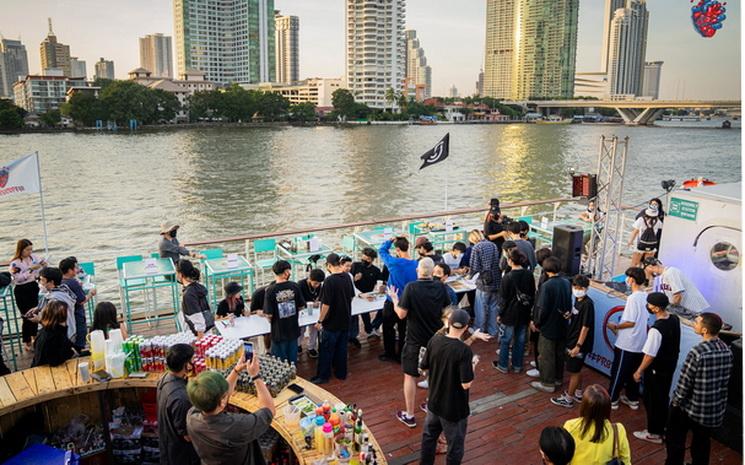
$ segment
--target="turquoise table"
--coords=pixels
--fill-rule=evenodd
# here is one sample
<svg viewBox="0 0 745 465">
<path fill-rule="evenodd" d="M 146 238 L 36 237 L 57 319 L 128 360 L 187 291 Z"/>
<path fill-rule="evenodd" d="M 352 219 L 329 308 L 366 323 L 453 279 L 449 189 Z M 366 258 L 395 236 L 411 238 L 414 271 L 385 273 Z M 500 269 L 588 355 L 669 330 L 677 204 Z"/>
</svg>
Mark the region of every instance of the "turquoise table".
<svg viewBox="0 0 745 465">
<path fill-rule="evenodd" d="M 293 239 L 294 242 L 297 246 L 297 250 L 292 250 L 282 243 L 281 242 L 277 244 L 277 251 L 282 258 L 297 264 L 305 264 L 310 257 L 314 255 L 319 255 L 323 257 L 333 252 L 331 249 L 320 241 L 318 250 L 312 251 L 307 250 L 305 246 L 305 241 L 298 237 Z"/>
<path fill-rule="evenodd" d="M 237 281 L 242 285 L 248 296 L 252 294 L 255 288 L 254 279 L 254 268 L 244 257 L 237 255 L 229 255 L 221 258 L 209 259 L 204 261 L 206 272 L 206 283 L 211 296 L 212 305 L 216 310 L 218 293 L 222 291 L 222 284 L 227 280 Z"/>
<path fill-rule="evenodd" d="M 6 341 L 7 341 L 10 348 L 10 355 L 12 359 L 13 369 L 17 371 L 17 357 L 22 349 L 22 345 L 20 340 L 19 319 L 15 307 L 14 299 L 11 285 L 0 289 L 0 309 L 2 312 L 4 322 L 1 336 L 2 342 L 0 345 L 0 350 L 4 350 Z"/>
<path fill-rule="evenodd" d="M 444 229 L 431 230 L 420 225 L 414 225 L 414 241 L 417 237 L 426 236 L 433 245 L 436 248 L 440 247 L 444 249 L 448 246 L 459 241 L 467 245 L 468 243 L 468 233 L 472 228 L 463 227 L 455 225 L 451 231 Z"/>
<path fill-rule="evenodd" d="M 355 242 L 355 252 L 365 247 L 370 247 L 376 250 L 386 241 L 394 237 L 401 236 L 401 232 L 397 230 L 393 230 L 387 233 L 382 229 L 375 229 L 371 230 L 363 231 L 352 234 Z"/>
<path fill-rule="evenodd" d="M 128 332 L 133 333 L 131 328 L 133 324 L 159 322 L 165 319 L 173 319 L 176 323 L 177 331 L 181 330 L 177 315 L 179 310 L 178 285 L 175 279 L 176 270 L 172 261 L 168 258 L 149 258 L 144 260 L 127 262 L 123 264 L 120 278 L 122 283 L 121 290 Z M 133 322 L 130 292 L 143 292 L 145 298 L 146 316 L 143 321 Z M 158 310 L 157 293 L 158 289 L 167 289 L 170 293 L 172 312 L 164 314 Z"/>
</svg>

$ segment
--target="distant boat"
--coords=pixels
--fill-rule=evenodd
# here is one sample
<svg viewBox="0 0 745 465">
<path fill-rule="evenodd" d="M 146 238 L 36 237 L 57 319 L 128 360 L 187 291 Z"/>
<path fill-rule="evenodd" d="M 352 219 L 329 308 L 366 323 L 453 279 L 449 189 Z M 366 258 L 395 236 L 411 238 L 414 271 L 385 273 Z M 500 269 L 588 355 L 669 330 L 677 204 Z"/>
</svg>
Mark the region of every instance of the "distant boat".
<svg viewBox="0 0 745 465">
<path fill-rule="evenodd" d="M 433 116 L 431 116 L 421 115 L 418 120 L 414 121 L 414 123 L 412 124 L 419 125 L 436 125 L 437 123 L 437 118 Z"/>
<path fill-rule="evenodd" d="M 536 120 L 536 124 L 571 124 L 574 122 L 573 119 L 564 119 L 557 115 L 550 115 L 549 117 L 544 119 Z"/>
<path fill-rule="evenodd" d="M 730 129 L 731 127 L 731 123 L 729 120 L 725 120 L 724 122 L 723 120 L 721 127 L 725 129 Z"/>
</svg>

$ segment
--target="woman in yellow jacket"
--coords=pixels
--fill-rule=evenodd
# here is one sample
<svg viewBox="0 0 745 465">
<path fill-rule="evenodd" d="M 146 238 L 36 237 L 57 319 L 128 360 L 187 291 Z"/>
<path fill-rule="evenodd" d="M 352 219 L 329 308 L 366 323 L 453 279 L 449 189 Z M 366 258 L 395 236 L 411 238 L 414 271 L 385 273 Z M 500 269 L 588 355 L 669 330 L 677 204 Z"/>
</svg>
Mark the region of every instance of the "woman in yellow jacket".
<svg viewBox="0 0 745 465">
<path fill-rule="evenodd" d="M 622 424 L 610 422 L 611 402 L 610 397 L 606 389 L 596 384 L 585 389 L 580 409 L 580 417 L 566 421 L 564 427 L 571 435 L 575 442 L 575 453 L 570 465 L 604 465 L 614 457 L 614 427 L 615 425 L 618 446 L 615 456 L 625 465 L 631 465 L 631 457 L 629 444 L 625 429 Z"/>
</svg>

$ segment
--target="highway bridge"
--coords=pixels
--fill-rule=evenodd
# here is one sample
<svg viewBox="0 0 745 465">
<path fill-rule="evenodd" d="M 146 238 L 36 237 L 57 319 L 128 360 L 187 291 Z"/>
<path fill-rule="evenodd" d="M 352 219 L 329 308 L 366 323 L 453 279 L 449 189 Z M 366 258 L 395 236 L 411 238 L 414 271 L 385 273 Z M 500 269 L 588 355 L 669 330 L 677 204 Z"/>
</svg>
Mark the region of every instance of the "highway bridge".
<svg viewBox="0 0 745 465">
<path fill-rule="evenodd" d="M 645 125 L 653 123 L 666 110 L 688 109 L 693 110 L 728 109 L 741 109 L 741 100 L 640 100 L 550 100 L 501 102 L 501 103 L 518 105 L 528 108 L 534 108 L 538 111 L 550 113 L 552 109 L 571 108 L 611 108 L 616 110 L 627 125 Z"/>
</svg>

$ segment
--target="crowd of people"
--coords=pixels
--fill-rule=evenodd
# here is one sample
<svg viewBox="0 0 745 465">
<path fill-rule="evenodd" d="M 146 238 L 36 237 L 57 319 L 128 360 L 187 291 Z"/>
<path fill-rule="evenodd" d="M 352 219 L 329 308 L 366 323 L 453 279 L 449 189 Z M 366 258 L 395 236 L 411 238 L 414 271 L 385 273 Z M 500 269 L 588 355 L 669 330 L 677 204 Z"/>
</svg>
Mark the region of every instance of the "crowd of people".
<svg viewBox="0 0 745 465">
<path fill-rule="evenodd" d="M 595 310 L 587 276 L 565 276 L 561 261 L 546 248 L 536 250 L 528 236 L 529 224 L 504 217 L 497 198 L 491 200 L 483 229 L 470 230 L 467 243 L 457 242 L 442 255 L 427 238 L 391 237 L 377 249 L 364 248 L 357 260 L 331 252 L 325 259 L 325 269 L 314 268 L 296 283 L 291 263 L 278 259 L 272 266 L 273 282 L 256 289 L 246 303 L 239 283 L 229 282 L 214 313 L 198 267 L 186 257 L 201 258 L 178 244 L 176 224 L 164 224 L 161 229 L 160 254 L 176 263 L 176 279 L 183 287 L 179 320 L 199 338 L 213 330 L 216 320 L 255 313 L 269 319 L 271 330 L 263 342 L 272 354 L 295 363 L 304 349 L 317 363 L 313 383 L 324 385 L 332 378 L 347 379 L 348 346 L 360 348 L 360 317 L 351 315 L 354 297 L 382 291 L 387 297 L 381 311 L 362 315 L 362 328 L 368 339 L 383 338 L 379 361 L 401 364 L 403 407 L 394 415 L 407 428 L 417 428 L 416 411 L 425 411 L 420 463 L 432 464 L 437 453 L 446 453 L 448 464 L 459 464 L 464 455 L 470 409 L 469 396 L 479 358 L 471 349 L 472 342 L 496 340 L 498 350 L 492 365 L 498 376 L 515 376 L 526 370 L 536 391 L 559 394 L 549 398 L 552 405 L 570 409 L 579 405 L 579 417 L 542 431 L 539 447 L 545 464 L 604 464 L 613 459 L 631 465 L 631 453 L 625 427 L 611 421 L 611 414 L 622 405 L 636 411 L 643 400 L 647 417 L 647 429 L 632 433 L 638 439 L 667 446 L 667 465 L 683 464 L 686 433 L 693 432 L 693 464 L 708 464 L 710 434 L 723 420 L 732 353 L 718 337 L 722 322 L 690 280 L 676 268 L 666 266 L 655 256 L 661 235 L 662 203 L 653 199 L 636 220 L 631 240 L 638 242 L 631 265 L 625 273 L 629 294 L 619 320 L 606 323 L 617 336 L 608 388 L 598 385 L 583 386 L 582 370 L 595 341 Z M 193 350 L 189 345 L 172 346 L 167 357 L 168 372 L 158 384 L 158 408 L 162 463 L 252 463 L 258 452 L 255 439 L 269 427 L 275 412 L 272 400 L 258 374 L 257 360 L 239 363 L 227 378 L 209 371 L 191 378 Z M 81 269 L 75 257 L 67 257 L 55 268 L 33 252 L 31 241 L 20 240 L 10 266 L 17 306 L 22 316 L 22 341 L 34 354 L 33 365 L 58 365 L 76 354 L 85 355 L 87 330 L 124 329 L 111 302 L 98 302 L 92 327 L 87 326 L 85 305 L 96 291 L 86 293 L 81 286 Z M 246 370 L 256 383 L 261 409 L 251 414 L 232 414 L 225 409 L 240 371 Z M 697 314 L 694 328 L 703 340 L 688 353 L 678 382 L 670 395 L 680 350 L 680 321 L 673 310 L 680 308 Z M 451 274 L 461 274 L 475 284 L 475 291 L 457 294 L 445 283 Z M 306 329 L 299 326 L 298 313 L 307 307 L 317 308 L 318 321 Z M 417 406 L 417 387 L 427 389 L 427 401 Z M 593 222 L 600 213 L 594 206 L 583 215 Z M 526 366 L 526 351 L 534 356 Z M 654 324 L 647 328 L 650 315 L 654 315 Z"/>
</svg>

